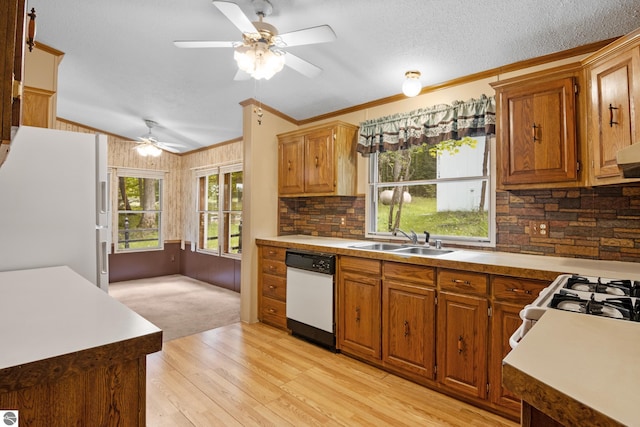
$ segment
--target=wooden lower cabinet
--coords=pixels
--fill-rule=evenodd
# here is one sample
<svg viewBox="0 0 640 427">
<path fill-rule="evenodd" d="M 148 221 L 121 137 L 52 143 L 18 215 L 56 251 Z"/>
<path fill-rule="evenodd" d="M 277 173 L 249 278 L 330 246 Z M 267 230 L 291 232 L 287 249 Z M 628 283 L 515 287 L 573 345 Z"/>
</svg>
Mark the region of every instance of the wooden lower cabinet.
<svg viewBox="0 0 640 427">
<path fill-rule="evenodd" d="M 286 252 L 286 248 L 266 246 L 261 246 L 259 250 L 259 319 L 262 322 L 281 329 L 287 330 L 286 319 L 286 266 L 285 262 Z"/>
<path fill-rule="evenodd" d="M 435 363 L 435 346 L 436 294 L 433 268 L 424 267 L 384 262 L 383 267 L 383 291 L 382 296 L 383 336 L 382 356 L 384 365 L 432 380 L 434 379 Z"/>
<path fill-rule="evenodd" d="M 439 293 L 438 301 L 437 364 L 437 379 L 441 384 L 450 389 L 468 396 L 483 399 L 487 397 L 487 385 L 488 323 L 488 301 L 486 297 L 457 294 L 445 291 Z"/>
<path fill-rule="evenodd" d="M 343 352 L 372 361 L 380 361 L 381 354 L 381 262 L 376 260 L 347 257 L 341 257 L 339 261 L 338 306 L 338 348 Z"/>
<path fill-rule="evenodd" d="M 494 302 L 492 310 L 491 331 L 491 351 L 489 363 L 489 397 L 491 402 L 504 408 L 510 410 L 517 415 L 520 411 L 522 401 L 502 385 L 502 361 L 510 351 L 509 338 L 522 323 L 519 313 L 522 309 L 521 305 L 510 304 L 501 302 Z"/>
</svg>

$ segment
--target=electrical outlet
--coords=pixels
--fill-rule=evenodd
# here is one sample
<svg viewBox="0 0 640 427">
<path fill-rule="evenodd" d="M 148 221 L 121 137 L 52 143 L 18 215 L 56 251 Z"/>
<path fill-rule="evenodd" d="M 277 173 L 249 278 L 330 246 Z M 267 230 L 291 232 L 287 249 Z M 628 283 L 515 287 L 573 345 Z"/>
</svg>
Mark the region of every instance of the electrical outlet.
<svg viewBox="0 0 640 427">
<path fill-rule="evenodd" d="M 529 234 L 533 237 L 548 237 L 549 233 L 549 226 L 548 221 L 530 221 L 530 227 Z"/>
<path fill-rule="evenodd" d="M 345 226 L 346 224 L 346 219 L 345 217 L 341 217 L 340 220 L 340 224 L 341 226 Z"/>
</svg>

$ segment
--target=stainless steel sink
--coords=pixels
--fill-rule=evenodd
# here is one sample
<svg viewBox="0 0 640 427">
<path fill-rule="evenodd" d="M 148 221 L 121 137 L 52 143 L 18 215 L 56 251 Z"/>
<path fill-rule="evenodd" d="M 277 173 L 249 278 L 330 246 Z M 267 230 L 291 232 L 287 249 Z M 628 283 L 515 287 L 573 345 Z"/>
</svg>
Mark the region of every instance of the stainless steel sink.
<svg viewBox="0 0 640 427">
<path fill-rule="evenodd" d="M 404 248 L 403 246 L 398 244 L 386 243 L 371 243 L 373 244 L 359 245 L 353 245 L 349 247 L 357 249 L 369 250 L 382 251 L 393 251 Z"/>
<path fill-rule="evenodd" d="M 412 246 L 408 246 L 403 244 L 385 243 L 370 243 L 372 244 L 356 245 L 349 246 L 355 249 L 370 250 L 400 254 L 413 255 L 438 256 L 453 252 L 451 249 L 438 249 L 430 247 Z"/>
<path fill-rule="evenodd" d="M 449 253 L 453 252 L 453 250 L 447 249 L 439 249 L 427 247 L 408 246 L 410 247 L 405 246 L 405 247 L 400 248 L 393 251 L 395 253 L 400 253 L 420 255 L 435 256 L 443 255 Z"/>
</svg>

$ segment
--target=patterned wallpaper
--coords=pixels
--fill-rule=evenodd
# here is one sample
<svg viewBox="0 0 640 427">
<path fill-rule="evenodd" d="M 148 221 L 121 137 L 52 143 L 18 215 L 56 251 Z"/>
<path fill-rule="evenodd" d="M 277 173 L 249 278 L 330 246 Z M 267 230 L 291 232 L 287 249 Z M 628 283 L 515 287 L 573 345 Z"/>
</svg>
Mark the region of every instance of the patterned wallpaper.
<svg viewBox="0 0 640 427">
<path fill-rule="evenodd" d="M 497 251 L 578 258 L 640 262 L 640 185 L 626 185 L 564 190 L 544 190 L 498 191 L 496 201 Z M 279 200 L 279 235 L 302 234 L 330 237 L 364 238 L 365 220 L 365 196 L 353 197 L 329 197 L 283 198 Z M 547 237 L 534 237 L 530 235 L 532 221 L 547 221 L 549 226 Z M 344 225 L 340 224 L 344 217 Z"/>
</svg>

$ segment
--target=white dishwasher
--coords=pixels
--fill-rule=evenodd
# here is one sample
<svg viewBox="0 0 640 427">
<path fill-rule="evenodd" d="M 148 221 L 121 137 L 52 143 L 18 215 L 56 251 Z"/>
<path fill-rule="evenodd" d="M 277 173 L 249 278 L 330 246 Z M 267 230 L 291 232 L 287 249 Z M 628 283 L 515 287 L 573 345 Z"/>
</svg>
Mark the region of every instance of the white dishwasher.
<svg viewBox="0 0 640 427">
<path fill-rule="evenodd" d="M 335 336 L 334 301 L 334 293 L 335 255 L 297 250 L 287 250 L 286 255 L 287 276 L 286 295 L 286 308 L 287 326 L 294 335 L 335 351 L 336 340 Z"/>
</svg>

